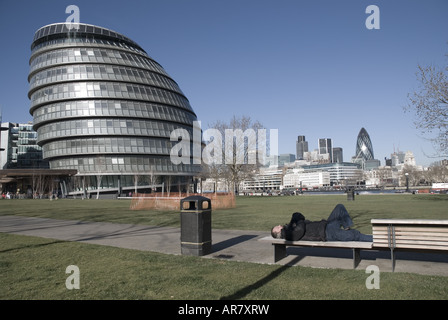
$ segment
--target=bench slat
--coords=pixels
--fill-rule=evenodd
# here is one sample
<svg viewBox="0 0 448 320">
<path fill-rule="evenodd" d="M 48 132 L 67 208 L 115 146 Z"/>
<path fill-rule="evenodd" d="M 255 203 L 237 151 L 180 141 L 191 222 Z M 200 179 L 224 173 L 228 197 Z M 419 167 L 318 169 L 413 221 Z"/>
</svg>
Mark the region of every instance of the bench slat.
<svg viewBox="0 0 448 320">
<path fill-rule="evenodd" d="M 394 249 L 412 249 L 431 250 L 448 250 L 448 245 L 442 246 L 427 245 L 417 244 L 401 244 Z M 374 247 L 372 248 L 389 248 L 389 247 L 388 243 L 374 243 Z"/>
<path fill-rule="evenodd" d="M 404 235 L 409 234 L 414 234 L 429 235 L 429 236 L 433 235 L 437 236 L 446 237 L 448 238 L 448 232 L 440 232 L 436 231 L 432 232 L 428 231 L 410 230 L 402 231 L 404 230 L 398 230 L 396 229 L 394 230 L 395 234 L 400 234 Z M 374 234 L 388 234 L 388 231 L 386 230 L 375 230 L 374 228 L 373 233 Z"/>
<path fill-rule="evenodd" d="M 448 241 L 448 236 L 444 235 L 436 234 L 428 234 L 408 233 L 401 233 L 399 234 L 395 233 L 395 238 L 398 239 L 410 239 L 423 240 L 432 241 L 430 240 L 439 241 Z M 374 240 L 375 239 L 388 239 L 390 235 L 386 234 L 382 233 L 381 234 L 377 233 L 373 233 Z"/>
<path fill-rule="evenodd" d="M 446 227 L 430 227 L 410 226 L 394 226 L 396 232 L 397 231 L 401 231 L 405 232 L 409 231 L 424 232 L 428 232 L 430 233 L 435 232 L 444 233 L 448 233 L 448 228 Z M 378 232 L 382 231 L 387 232 L 388 228 L 388 226 L 373 226 L 372 229 L 374 231 L 378 231 Z"/>
<path fill-rule="evenodd" d="M 448 220 L 444 220 L 424 219 L 371 219 L 371 225 L 375 225 L 402 224 L 417 225 L 443 225 L 448 226 Z"/>
<path fill-rule="evenodd" d="M 411 244 L 413 243 L 418 244 L 437 245 L 444 246 L 448 246 L 448 241 L 421 240 L 422 239 L 395 239 L 395 243 L 398 247 L 399 244 Z M 388 239 L 378 239 L 373 243 L 389 243 Z"/>
</svg>

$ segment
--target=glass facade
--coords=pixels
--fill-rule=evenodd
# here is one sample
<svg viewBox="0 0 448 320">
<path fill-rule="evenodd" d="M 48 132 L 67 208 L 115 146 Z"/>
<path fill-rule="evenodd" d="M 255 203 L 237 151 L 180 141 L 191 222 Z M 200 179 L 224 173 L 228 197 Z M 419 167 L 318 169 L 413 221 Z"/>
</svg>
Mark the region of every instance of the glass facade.
<svg viewBox="0 0 448 320">
<path fill-rule="evenodd" d="M 374 159 L 374 155 L 373 148 L 370 138 L 370 137 L 367 132 L 364 128 L 362 128 L 359 133 L 357 139 L 356 148 L 356 152 L 357 158 L 359 158 L 363 160 L 363 161 L 372 160 Z"/>
<path fill-rule="evenodd" d="M 20 169 L 43 168 L 48 168 L 48 162 L 42 160 L 42 148 L 37 143 L 37 132 L 33 130 L 33 127 L 31 123 L 24 124 L 5 122 L 7 123 L 0 123 L 3 131 L 2 135 L 1 144 L 3 147 L 0 156 L 0 169 Z"/>
<path fill-rule="evenodd" d="M 167 73 L 160 64 L 155 61 L 136 43 L 123 35 L 107 29 L 81 23 L 78 29 L 67 29 L 65 22 L 42 27 L 35 34 L 31 48 L 30 69 L 28 80 L 30 84 L 28 95 L 31 101 L 30 111 L 34 120 L 34 128 L 37 132 L 37 142 L 42 148 L 44 159 L 48 160 L 51 169 L 78 169 L 78 176 L 107 175 L 108 186 L 115 185 L 113 176 L 132 175 L 178 176 L 187 179 L 199 172 L 199 166 L 186 164 L 176 165 L 171 163 L 169 154 L 173 144 L 170 140 L 170 133 L 179 127 L 192 133 L 193 123 L 197 118 L 188 100 L 177 84 Z"/>
</svg>

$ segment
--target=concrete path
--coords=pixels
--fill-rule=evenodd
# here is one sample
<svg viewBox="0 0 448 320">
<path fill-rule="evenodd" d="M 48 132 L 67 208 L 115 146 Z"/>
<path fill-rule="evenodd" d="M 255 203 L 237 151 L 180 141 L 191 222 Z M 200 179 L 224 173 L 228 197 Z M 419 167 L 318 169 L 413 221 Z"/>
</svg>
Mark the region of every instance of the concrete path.
<svg viewBox="0 0 448 320">
<path fill-rule="evenodd" d="M 157 252 L 167 254 L 181 255 L 180 238 L 180 228 L 97 222 L 62 220 L 15 216 L 0 216 L 0 232 L 70 241 L 76 241 L 146 251 Z M 212 252 L 203 258 L 208 258 L 271 264 L 273 263 L 273 247 L 268 243 L 257 240 L 266 236 L 269 232 L 233 230 L 223 230 L 213 229 L 212 234 Z M 288 248 L 288 257 L 276 263 L 321 268 L 333 268 L 352 269 L 352 253 L 350 249 L 310 248 L 295 248 Z M 448 276 L 448 254 L 441 254 L 398 252 L 397 257 L 395 272 L 407 272 L 431 275 L 439 275 Z M 370 265 L 377 265 L 381 272 L 391 272 L 390 252 L 386 251 L 369 250 L 360 252 L 362 260 L 358 266 L 357 270 L 364 270 Z"/>
</svg>

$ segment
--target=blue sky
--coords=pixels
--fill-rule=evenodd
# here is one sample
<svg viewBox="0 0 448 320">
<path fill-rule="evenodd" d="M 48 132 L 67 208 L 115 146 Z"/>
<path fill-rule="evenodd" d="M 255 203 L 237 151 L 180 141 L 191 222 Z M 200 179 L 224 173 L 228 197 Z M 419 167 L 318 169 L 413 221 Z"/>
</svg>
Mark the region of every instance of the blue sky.
<svg viewBox="0 0 448 320">
<path fill-rule="evenodd" d="M 355 152 L 357 134 L 363 126 L 370 135 L 376 158 L 383 162 L 394 150 L 413 151 L 418 164 L 427 165 L 439 158 L 427 157 L 435 153 L 433 146 L 413 126 L 413 115 L 404 112 L 408 94 L 417 88 L 416 73 L 418 64 L 445 67 L 448 61 L 448 1 L 444 0 L 344 0 L 336 1 L 308 0 L 178 0 L 78 1 L 44 0 L 40 1 L 0 0 L 0 28 L 2 43 L 0 53 L 0 104 L 4 121 L 25 122 L 32 120 L 29 110 L 30 102 L 27 96 L 30 47 L 34 33 L 41 26 L 67 20 L 66 7 L 72 3 L 80 8 L 80 22 L 98 25 L 122 33 L 138 43 L 153 58 L 160 63 L 179 85 L 188 98 L 204 129 L 217 120 L 228 121 L 234 115 L 245 115 L 261 122 L 267 129 L 279 129 L 279 153 L 295 153 L 295 142 L 298 135 L 305 135 L 311 149 L 316 149 L 318 138 L 331 138 L 335 147 L 343 147 L 345 161 L 349 161 Z M 367 6 L 374 4 L 380 8 L 380 30 L 368 30 L 365 26 Z"/>
</svg>

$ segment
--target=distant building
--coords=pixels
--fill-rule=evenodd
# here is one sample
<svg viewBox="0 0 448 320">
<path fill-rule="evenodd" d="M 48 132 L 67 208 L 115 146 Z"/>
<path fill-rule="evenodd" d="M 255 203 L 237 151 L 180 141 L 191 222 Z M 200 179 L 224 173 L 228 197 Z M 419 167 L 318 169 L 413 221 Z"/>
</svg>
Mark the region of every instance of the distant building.
<svg viewBox="0 0 448 320">
<path fill-rule="evenodd" d="M 391 154 L 391 166 L 395 167 L 400 165 L 403 164 L 404 164 L 405 157 L 405 153 L 401 151 L 398 151 Z"/>
<path fill-rule="evenodd" d="M 372 143 L 370 137 L 365 128 L 361 128 L 361 129 L 357 137 L 356 146 L 356 155 L 354 156 L 355 162 L 358 160 L 366 161 L 367 160 L 373 160 L 374 158 L 374 153 Z"/>
<path fill-rule="evenodd" d="M 352 157 L 352 162 L 361 165 L 362 169 L 366 170 L 377 169 L 380 165 L 380 161 L 374 158 L 374 153 L 372 143 L 370 137 L 365 128 L 361 128 L 361 129 L 357 137 L 356 146 L 356 155 Z"/>
<path fill-rule="evenodd" d="M 1 142 L 2 149 L 0 159 L 0 169 L 20 169 L 43 168 L 49 168 L 48 162 L 42 159 L 42 148 L 37 143 L 37 132 L 33 130 L 33 127 L 31 123 L 23 124 L 7 122 L 1 124 L 2 129 Z"/>
<path fill-rule="evenodd" d="M 304 158 L 304 153 L 307 152 L 308 152 L 308 143 L 305 138 L 305 136 L 298 136 L 298 140 L 296 142 L 296 159 L 299 160 L 303 160 Z"/>
<path fill-rule="evenodd" d="M 373 160 L 366 160 L 364 163 L 364 170 L 371 170 L 376 169 L 380 167 L 380 161 L 376 159 L 371 159 Z"/>
<path fill-rule="evenodd" d="M 260 168 L 259 172 L 250 179 L 244 180 L 241 184 L 240 192 L 258 192 L 279 191 L 282 185 L 283 173 L 282 169 L 278 168 Z"/>
<path fill-rule="evenodd" d="M 343 161 L 343 149 L 339 147 L 334 147 L 332 151 L 333 151 L 333 163 L 342 163 Z"/>
<path fill-rule="evenodd" d="M 295 157 L 294 154 L 280 154 L 278 157 L 278 165 L 279 167 L 283 167 L 286 163 L 291 163 L 295 161 Z"/>
<path fill-rule="evenodd" d="M 301 167 L 306 171 L 317 171 L 317 170 L 329 172 L 330 176 L 330 184 L 333 185 L 342 185 L 342 186 L 355 184 L 360 181 L 362 181 L 363 174 L 363 170 L 359 168 L 359 165 L 352 163 L 342 162 L 344 163 L 331 163 L 305 166 Z"/>
<path fill-rule="evenodd" d="M 330 185 L 330 174 L 328 171 L 318 170 L 305 170 L 302 168 L 297 169 L 291 169 L 286 172 L 283 178 L 283 188 L 288 189 L 314 188 L 318 188 Z"/>
<path fill-rule="evenodd" d="M 404 165 L 413 166 L 415 167 L 417 165 L 415 159 L 414 155 L 412 151 L 408 151 L 405 153 L 401 151 L 398 151 L 391 154 L 391 166 L 394 167 L 398 167 L 400 168 L 404 166 Z"/>
<path fill-rule="evenodd" d="M 319 154 L 321 155 L 328 154 L 329 156 L 329 162 L 332 163 L 333 161 L 333 152 L 332 143 L 331 139 L 327 138 L 323 138 L 325 139 L 320 139 L 318 140 Z"/>
<path fill-rule="evenodd" d="M 330 161 L 329 156 L 331 155 L 328 153 L 321 154 L 320 155 L 319 150 L 315 149 L 315 150 L 307 152 L 304 153 L 304 160 L 310 163 L 319 164 L 325 163 L 329 163 Z"/>
</svg>

